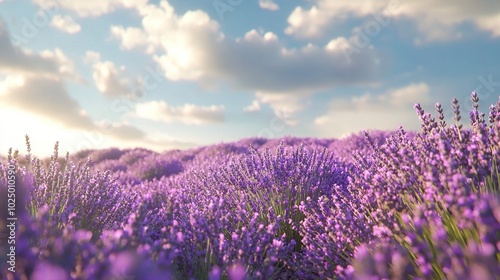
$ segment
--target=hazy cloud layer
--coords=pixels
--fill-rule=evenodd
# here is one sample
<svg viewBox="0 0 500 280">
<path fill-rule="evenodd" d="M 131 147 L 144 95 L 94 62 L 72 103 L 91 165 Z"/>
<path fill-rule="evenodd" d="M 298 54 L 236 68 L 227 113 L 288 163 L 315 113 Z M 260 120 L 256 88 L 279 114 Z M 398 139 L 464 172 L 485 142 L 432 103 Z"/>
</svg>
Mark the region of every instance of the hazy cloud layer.
<svg viewBox="0 0 500 280">
<path fill-rule="evenodd" d="M 375 95 L 368 93 L 358 97 L 335 99 L 332 100 L 327 112 L 323 115 L 318 117 L 314 120 L 315 128 L 320 134 L 327 135 L 334 137 L 339 137 L 343 136 L 366 129 L 377 129 L 392 130 L 396 129 L 401 125 L 406 129 L 410 130 L 419 129 L 419 120 L 412 106 L 418 102 L 425 106 L 431 105 L 430 91 L 429 86 L 425 83 L 420 83 L 413 83 L 405 87 L 393 89 L 379 95 Z"/>
</svg>

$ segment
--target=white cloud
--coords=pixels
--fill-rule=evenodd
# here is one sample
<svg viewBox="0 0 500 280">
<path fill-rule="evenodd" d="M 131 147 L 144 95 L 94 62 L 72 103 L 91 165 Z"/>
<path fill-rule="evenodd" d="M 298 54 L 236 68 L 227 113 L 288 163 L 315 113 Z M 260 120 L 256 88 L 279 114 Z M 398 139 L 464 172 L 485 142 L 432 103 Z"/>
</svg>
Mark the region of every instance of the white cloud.
<svg viewBox="0 0 500 280">
<path fill-rule="evenodd" d="M 93 129 L 94 125 L 91 119 L 87 116 L 81 114 L 81 108 L 78 103 L 69 96 L 62 81 L 40 78 L 27 78 L 20 75 L 14 76 L 7 76 L 5 80 L 0 81 L 0 89 L 3 89 L 4 93 L 0 94 L 0 99 L 5 106 L 10 106 L 34 113 L 59 122 L 68 128 L 87 129 Z"/>
<path fill-rule="evenodd" d="M 182 15 L 177 15 L 172 6 L 162 0 L 159 6 L 148 5 L 139 10 L 143 17 L 141 29 L 117 27 L 111 29 L 114 36 L 120 39 L 123 49 L 146 48 L 146 44 L 155 49 L 153 58 L 161 67 L 168 79 L 174 81 L 184 80 L 198 82 L 203 85 L 213 87 L 221 83 L 227 83 L 236 88 L 255 92 L 262 103 L 269 103 L 273 108 L 272 100 L 279 98 L 283 100 L 294 99 L 322 90 L 340 85 L 358 85 L 371 83 L 376 79 L 378 67 L 374 51 L 368 49 L 347 59 L 346 50 L 350 45 L 348 38 L 336 38 L 344 44 L 329 44 L 325 46 L 315 46 L 311 45 L 298 49 L 287 48 L 273 32 L 261 33 L 253 29 L 246 33 L 243 38 L 229 39 L 220 30 L 219 24 L 202 11 L 188 11 Z M 299 106 L 288 104 L 289 108 L 299 108 Z"/>
<path fill-rule="evenodd" d="M 165 134 L 159 131 L 156 131 L 149 134 L 148 135 L 147 139 L 144 140 L 142 145 L 137 145 L 134 147 L 144 146 L 148 147 L 148 148 L 158 152 L 161 152 L 174 149 L 186 149 L 195 147 L 200 145 L 193 142 L 175 138 Z"/>
<path fill-rule="evenodd" d="M 85 61 L 93 63 L 92 68 L 93 73 L 92 74 L 95 84 L 99 91 L 105 95 L 111 97 L 123 96 L 127 96 L 131 94 L 131 85 L 130 81 L 126 78 L 124 78 L 125 67 L 119 67 L 115 66 L 113 62 L 109 61 L 101 61 L 100 54 L 92 51 L 87 51 Z"/>
<path fill-rule="evenodd" d="M 279 6 L 275 3 L 274 4 L 274 0 L 259 0 L 259 6 L 263 9 L 265 9 L 273 11 L 279 10 Z"/>
<path fill-rule="evenodd" d="M 328 110 L 324 115 L 317 117 L 314 121 L 315 128 L 320 136 L 327 137 L 340 137 L 366 129 L 373 129 L 392 130 L 396 129 L 401 125 L 406 129 L 419 129 L 420 122 L 413 108 L 414 103 L 420 103 L 424 106 L 429 106 L 431 102 L 429 86 L 425 83 L 413 83 L 405 87 L 394 89 L 380 95 L 367 94 L 357 97 L 353 97 L 349 99 L 334 99 L 331 103 Z"/>
<path fill-rule="evenodd" d="M 106 128 L 107 133 L 111 136 L 120 139 L 135 140 L 139 140 L 143 139 L 146 135 L 143 131 L 131 125 L 118 123 L 119 124 L 111 124 L 111 126 Z"/>
<path fill-rule="evenodd" d="M 25 80 L 23 76 L 19 75 L 7 75 L 4 80 L 0 82 L 0 97 L 8 95 L 11 88 L 16 88 L 23 87 L 25 83 Z"/>
<path fill-rule="evenodd" d="M 422 38 L 418 38 L 415 42 L 444 41 L 460 38 L 462 35 L 457 29 L 460 24 L 468 22 L 474 24 L 479 28 L 490 33 L 494 36 L 500 36 L 500 25 L 498 25 L 500 14 L 500 7 L 498 3 L 493 4 L 491 0 L 481 0 L 472 2 L 467 0 L 451 0 L 437 1 L 427 0 L 417 1 L 383 0 L 338 1 L 322 0 L 316 0 L 310 8 L 296 7 L 289 16 L 288 23 L 285 33 L 302 38 L 311 38 L 323 36 L 325 31 L 349 19 L 375 16 L 387 18 L 391 20 L 409 20 L 415 24 Z"/>
<path fill-rule="evenodd" d="M 126 50 L 131 50 L 136 48 L 140 48 L 144 47 L 147 51 L 147 53 L 152 53 L 154 50 L 154 43 L 152 44 L 148 43 L 149 38 L 144 31 L 138 28 L 131 27 L 127 28 L 123 28 L 122 26 L 111 26 L 111 32 L 113 36 L 121 41 L 121 47 Z"/>
<path fill-rule="evenodd" d="M 100 61 L 101 57 L 100 53 L 93 51 L 87 51 L 85 56 L 84 58 L 84 62 L 87 63 L 96 63 Z"/>
<path fill-rule="evenodd" d="M 0 44 L 3 50 L 0 54 L 0 73 L 6 74 L 0 81 L 0 99 L 3 105 L 9 107 L 13 107 L 37 114 L 44 117 L 57 120 L 67 126 L 83 129 L 89 129 L 93 128 L 93 123 L 89 118 L 79 113 L 82 110 L 76 101 L 69 96 L 65 88 L 64 79 L 77 76 L 74 64 L 61 50 L 57 49 L 53 51 L 47 50 L 37 53 L 14 47 L 10 41 L 3 23 L 0 20 Z"/>
<path fill-rule="evenodd" d="M 264 104 L 268 104 L 273 110 L 276 115 L 285 116 L 281 118 L 286 124 L 292 126 L 297 125 L 299 121 L 295 115 L 298 112 L 304 110 L 307 103 L 306 100 L 310 95 L 309 93 L 301 92 L 294 92 L 291 94 L 288 92 L 269 92 L 257 91 L 256 96 L 259 101 Z"/>
<path fill-rule="evenodd" d="M 81 30 L 81 26 L 75 22 L 73 18 L 69 16 L 67 16 L 55 15 L 52 19 L 50 25 L 58 29 L 70 34 L 74 34 L 80 32 Z"/>
<path fill-rule="evenodd" d="M 125 69 L 123 68 L 117 68 L 113 63 L 109 61 L 99 62 L 93 65 L 93 78 L 98 89 L 103 93 L 108 96 L 117 96 L 126 95 L 130 93 L 129 84 L 129 80 L 120 77 Z"/>
<path fill-rule="evenodd" d="M 322 36 L 325 29 L 334 24 L 335 20 L 340 22 L 352 17 L 362 17 L 372 13 L 380 13 L 387 5 L 388 0 L 376 1 L 371 0 L 349 1 L 340 1 L 316 0 L 314 5 L 309 9 L 305 9 L 300 6 L 296 7 L 288 17 L 288 22 L 289 26 L 285 29 L 285 33 L 291 35 L 295 35 L 299 37 L 310 38 L 318 37 Z"/>
<path fill-rule="evenodd" d="M 481 18 L 476 20 L 476 23 L 479 27 L 480 28 L 484 30 L 489 30 L 492 34 L 493 37 L 500 37 L 500 14 L 499 12 L 496 16 L 492 16 L 487 18 Z"/>
<path fill-rule="evenodd" d="M 182 106 L 176 107 L 168 105 L 165 101 L 151 101 L 150 102 L 140 103 L 136 105 L 136 109 L 133 115 L 141 118 L 155 121 L 170 122 L 180 122 L 186 124 L 190 124 L 199 125 L 213 123 L 219 123 L 224 121 L 224 106 L 218 106 L 214 105 L 210 106 L 201 106 L 190 104 L 185 104 Z"/>
<path fill-rule="evenodd" d="M 4 22 L 0 18 L 0 49 L 2 50 L 0 53 L 0 73 L 5 73 L 10 74 L 14 73 L 23 74 L 24 76 L 43 77 L 53 79 L 58 79 L 71 78 L 77 80 L 83 80 L 76 71 L 74 62 L 65 55 L 62 50 L 57 48 L 54 50 L 45 50 L 39 53 L 34 53 L 26 49 L 14 46 L 10 40 L 7 28 Z"/>
<path fill-rule="evenodd" d="M 138 128 L 125 124 L 110 123 L 107 128 L 104 129 L 102 124 L 93 121 L 83 108 L 69 94 L 65 86 L 64 81 L 42 78 L 25 77 L 21 75 L 7 75 L 4 80 L 0 80 L 0 103 L 2 108 L 12 109 L 20 111 L 28 112 L 33 115 L 36 115 L 50 122 L 58 125 L 60 130 L 69 129 L 88 132 L 97 130 L 109 137 L 122 140 L 136 140 L 145 138 L 145 133 Z M 23 126 L 27 124 L 16 119 L 16 123 Z"/>
<path fill-rule="evenodd" d="M 62 79 L 63 78 L 69 78 L 80 81 L 83 81 L 83 79 L 77 71 L 75 65 L 74 61 L 67 57 L 60 49 L 57 48 L 53 51 L 47 50 L 40 52 L 40 56 L 45 59 L 56 62 L 57 68 L 57 76 Z"/>
<path fill-rule="evenodd" d="M 138 9 L 143 6 L 149 1 L 145 0 L 93 0 L 79 1 L 63 0 L 55 1 L 37 0 L 33 0 L 34 3 L 38 5 L 41 9 L 53 11 L 57 12 L 61 9 L 69 11 L 74 12 L 81 17 L 94 17 L 113 12 L 119 9 Z"/>
<path fill-rule="evenodd" d="M 260 111 L 260 104 L 258 100 L 253 100 L 253 102 L 249 105 L 243 108 L 243 111 L 246 112 L 255 112 Z"/>
<path fill-rule="evenodd" d="M 4 23 L 0 20 L 0 82 L 0 117 L 6 122 L 0 122 L 0 131 L 9 131 L 10 138 L 0 144 L 0 148 L 4 151 L 10 147 L 22 148 L 18 143 L 24 143 L 24 135 L 29 134 L 32 138 L 32 143 L 44 142 L 44 151 L 47 146 L 51 148 L 57 140 L 61 142 L 61 151 L 74 151 L 85 148 L 102 148 L 111 146 L 128 147 L 144 146 L 161 149 L 159 139 L 152 139 L 140 129 L 127 123 L 116 123 L 100 121 L 94 121 L 84 108 L 74 99 L 69 94 L 66 84 L 68 78 L 79 78 L 74 63 L 60 49 L 40 51 L 39 53 L 13 46 Z M 108 61 L 101 62 L 99 53 L 89 51 L 84 59 L 89 63 L 93 63 L 96 83 L 103 91 L 109 94 L 116 91 L 124 91 L 125 83 L 121 77 L 122 69 L 118 68 Z M 162 135 L 161 140 L 165 140 L 164 147 L 185 147 L 193 144 L 184 141 L 178 140 Z"/>
<path fill-rule="evenodd" d="M 214 54 L 210 52 L 218 48 L 216 45 L 224 37 L 218 31 L 219 27 L 218 23 L 210 19 L 208 15 L 201 11 L 188 11 L 182 17 L 178 17 L 174 14 L 167 18 L 157 18 L 159 17 L 167 17 L 171 10 L 164 6 L 161 14 L 157 10 L 153 10 L 146 15 L 143 21 L 144 27 L 146 31 L 154 40 L 159 37 L 160 44 L 164 53 L 154 57 L 155 61 L 161 65 L 165 72 L 166 77 L 173 81 L 182 80 L 199 80 L 212 76 L 211 72 L 214 70 L 211 65 L 217 57 L 209 57 Z M 162 31 L 157 33 L 159 27 L 159 23 L 163 25 Z"/>
<path fill-rule="evenodd" d="M 49 157 L 55 144 L 58 140 L 61 145 L 65 145 L 77 139 L 83 139 L 84 137 L 82 130 L 72 129 L 62 126 L 59 121 L 41 116 L 32 112 L 4 104 L 0 106 L 0 118 L 5 121 L 0 122 L 0 131 L 8 132 L 8 137 L 3 137 L 0 146 L 0 154 L 6 154 L 9 148 L 18 149 L 23 154 L 26 150 L 24 137 L 27 133 L 30 137 L 31 143 L 32 153 L 39 157 Z M 63 156 L 68 149 L 62 147 L 59 154 Z"/>
<path fill-rule="evenodd" d="M 36 115 L 42 118 L 67 129 L 86 131 L 98 129 L 99 127 L 90 117 L 77 101 L 70 96 L 66 87 L 66 80 L 72 78 L 81 80 L 75 68 L 74 62 L 67 57 L 61 50 L 45 50 L 38 53 L 12 46 L 3 23 L 0 21 L 0 44 L 4 51 L 0 53 L 0 104 L 2 108 L 28 112 L 32 115 Z M 143 132 L 135 128 L 122 125 L 114 125 L 114 129 L 109 132 L 109 136 L 122 139 L 133 139 L 144 136 Z M 98 59 L 98 54 L 89 54 L 89 58 Z M 28 125 L 15 120 L 20 125 Z"/>
</svg>

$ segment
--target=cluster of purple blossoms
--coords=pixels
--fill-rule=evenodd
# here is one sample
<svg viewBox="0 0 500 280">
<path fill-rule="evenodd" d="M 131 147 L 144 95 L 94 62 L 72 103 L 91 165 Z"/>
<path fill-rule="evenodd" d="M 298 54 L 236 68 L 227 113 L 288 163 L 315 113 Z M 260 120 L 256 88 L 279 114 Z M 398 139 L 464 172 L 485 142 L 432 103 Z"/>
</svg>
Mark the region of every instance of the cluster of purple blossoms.
<svg viewBox="0 0 500 280">
<path fill-rule="evenodd" d="M 417 104 L 415 108 L 422 124 L 422 131 L 418 133 L 403 130 L 362 132 L 344 139 L 286 138 L 268 140 L 255 138 L 181 151 L 177 150 L 159 153 L 144 149 L 82 151 L 73 156 L 59 157 L 57 144 L 51 158 L 45 160 L 33 159 L 27 137 L 28 154 L 23 158 L 11 150 L 0 164 L 0 199 L 6 199 L 9 166 L 15 165 L 18 225 L 16 232 L 16 272 L 7 270 L 5 231 L 8 216 L 3 201 L 0 216 L 0 279 L 227 279 L 232 280 L 255 279 L 496 279 L 500 273 L 500 172 L 498 159 L 500 155 L 500 101 L 491 106 L 488 116 L 478 111 L 478 95 L 473 92 L 469 128 L 461 126 L 460 106 L 455 98 L 452 102 L 453 125 L 446 124 L 443 106 L 436 104 L 436 119 Z"/>
<path fill-rule="evenodd" d="M 445 123 L 442 106 L 436 103 L 437 121 L 417 104 L 415 108 L 422 122 L 422 131 L 410 139 L 401 129 L 383 145 L 373 145 L 373 154 L 367 158 L 358 160 L 358 166 L 366 171 L 354 176 L 353 185 L 360 191 L 360 197 L 368 207 L 363 215 L 371 219 L 373 239 L 356 248 L 350 265 L 338 268 L 337 273 L 344 279 L 372 278 L 401 279 L 415 278 L 424 279 L 496 279 L 500 273 L 500 182 L 498 161 L 500 153 L 500 101 L 490 107 L 489 121 L 478 110 L 478 96 L 474 91 L 471 96 L 473 108 L 470 114 L 470 128 L 465 130 L 459 122 L 461 118 L 457 99 L 452 100 L 455 124 L 449 126 Z"/>
</svg>

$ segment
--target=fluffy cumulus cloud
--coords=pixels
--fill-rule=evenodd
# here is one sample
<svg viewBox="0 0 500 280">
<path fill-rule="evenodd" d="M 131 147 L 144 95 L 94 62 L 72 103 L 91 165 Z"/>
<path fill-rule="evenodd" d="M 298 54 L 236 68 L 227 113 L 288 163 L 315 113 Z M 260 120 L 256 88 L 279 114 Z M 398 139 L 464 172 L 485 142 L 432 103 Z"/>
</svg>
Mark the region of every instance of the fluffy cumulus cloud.
<svg viewBox="0 0 500 280">
<path fill-rule="evenodd" d="M 52 18 L 50 25 L 58 29 L 70 34 L 74 34 L 80 32 L 81 30 L 81 26 L 75 22 L 73 18 L 67 15 L 66 16 L 56 15 Z"/>
<path fill-rule="evenodd" d="M 273 11 L 279 10 L 279 6 L 273 1 L 275 0 L 259 0 L 259 6 L 263 9 L 265 9 Z"/>
<path fill-rule="evenodd" d="M 243 108 L 243 111 L 246 112 L 250 113 L 251 112 L 255 112 L 260 111 L 260 104 L 258 100 L 253 100 L 251 104 Z"/>
<path fill-rule="evenodd" d="M 347 99 L 334 99 L 329 106 L 328 111 L 323 115 L 318 117 L 314 120 L 315 128 L 320 135 L 327 137 L 340 137 L 366 129 L 377 129 L 392 130 L 396 129 L 401 125 L 406 129 L 419 129 L 419 121 L 413 109 L 414 103 L 420 103 L 424 106 L 431 105 L 430 91 L 429 86 L 425 83 L 413 83 L 404 87 L 390 90 L 382 94 L 376 95 L 368 93 L 364 95 Z"/>
<path fill-rule="evenodd" d="M 222 83 L 227 83 L 236 88 L 255 92 L 260 102 L 269 104 L 275 109 L 284 105 L 275 103 L 285 99 L 290 100 L 286 107 L 298 109 L 302 98 L 317 91 L 340 85 L 366 84 L 374 81 L 378 67 L 375 53 L 368 49 L 351 56 L 346 50 L 350 44 L 347 38 L 337 38 L 324 46 L 309 45 L 298 49 L 289 48 L 272 32 L 265 33 L 254 30 L 249 31 L 241 38 L 232 39 L 225 36 L 220 30 L 219 24 L 202 11 L 188 11 L 182 15 L 176 14 L 173 7 L 163 0 L 159 5 L 147 5 L 139 10 L 143 18 L 141 27 L 131 27 L 115 26 L 111 28 L 112 34 L 121 42 L 122 48 L 129 49 L 138 48 L 151 53 L 154 59 L 162 68 L 167 78 L 173 81 L 185 80 L 198 82 L 204 85 L 213 86 Z"/>
<path fill-rule="evenodd" d="M 320 37 L 327 30 L 349 19 L 380 16 L 395 20 L 408 20 L 414 23 L 422 38 L 417 38 L 416 43 L 432 41 L 445 41 L 458 38 L 462 35 L 457 30 L 459 24 L 470 23 L 494 36 L 500 36 L 500 18 L 500 5 L 497 1 L 485 0 L 474 1 L 462 0 L 456 1 L 452 0 L 438 1 L 426 0 L 418 1 L 384 0 L 339 1 L 321 0 L 315 0 L 313 5 L 308 8 L 297 6 L 289 16 L 288 23 L 285 33 L 299 37 L 306 38 Z"/>
<path fill-rule="evenodd" d="M 132 27 L 126 28 L 119 26 L 111 26 L 111 34 L 115 37 L 121 39 L 121 48 L 127 50 L 131 50 L 137 48 L 143 47 L 147 49 L 147 53 L 152 53 L 154 50 L 154 44 L 148 44 L 149 37 L 141 29 Z"/>
<path fill-rule="evenodd" d="M 75 13 L 81 17 L 94 17 L 110 13 L 119 9 L 135 9 L 139 7 L 144 6 L 149 0 L 91 0 L 82 1 L 62 0 L 55 1 L 36 0 L 32 1 L 39 6 L 43 10 L 58 12 L 61 10 L 65 10 L 70 11 Z"/>
<path fill-rule="evenodd" d="M 214 105 L 210 106 L 199 106 L 192 104 L 185 104 L 182 106 L 171 106 L 163 101 L 152 101 L 138 104 L 133 115 L 141 118 L 155 121 L 168 122 L 178 122 L 190 125 L 199 125 L 213 123 L 220 123 L 224 121 L 224 106 L 218 106 Z"/>
<path fill-rule="evenodd" d="M 99 53 L 91 51 L 87 51 L 85 59 L 87 62 L 92 63 L 92 76 L 96 86 L 99 91 L 105 95 L 109 97 L 128 96 L 131 94 L 131 83 L 128 79 L 124 77 L 125 67 L 117 67 L 113 62 L 109 61 L 102 61 Z"/>
</svg>

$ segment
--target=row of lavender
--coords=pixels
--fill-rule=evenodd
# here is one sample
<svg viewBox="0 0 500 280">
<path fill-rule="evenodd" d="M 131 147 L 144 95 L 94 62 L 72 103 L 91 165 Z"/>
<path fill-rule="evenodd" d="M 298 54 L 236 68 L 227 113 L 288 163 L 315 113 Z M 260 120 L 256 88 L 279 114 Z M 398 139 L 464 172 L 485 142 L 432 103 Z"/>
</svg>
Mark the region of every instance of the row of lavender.
<svg viewBox="0 0 500 280">
<path fill-rule="evenodd" d="M 44 161 L 31 157 L 28 138 L 28 155 L 22 159 L 12 150 L 0 166 L 0 197 L 6 197 L 7 173 L 9 163 L 17 166 L 19 224 L 17 238 L 16 273 L 8 273 L 4 251 L 0 256 L 3 279 L 336 279 L 430 279 L 495 279 L 500 273 L 500 182 L 498 160 L 500 153 L 500 102 L 491 106 L 488 118 L 478 111 L 478 95 L 472 93 L 474 108 L 470 113 L 470 129 L 461 128 L 459 104 L 455 99 L 452 103 L 455 125 L 446 125 L 441 105 L 436 104 L 437 120 L 416 106 L 422 125 L 421 133 L 407 133 L 402 128 L 393 132 L 374 131 L 337 140 L 283 138 L 276 140 L 248 139 L 233 143 L 159 154 L 145 149 L 85 151 L 60 160 L 56 149 L 50 160 Z M 0 218 L 1 231 L 5 228 L 6 216 L 3 208 Z"/>
</svg>

